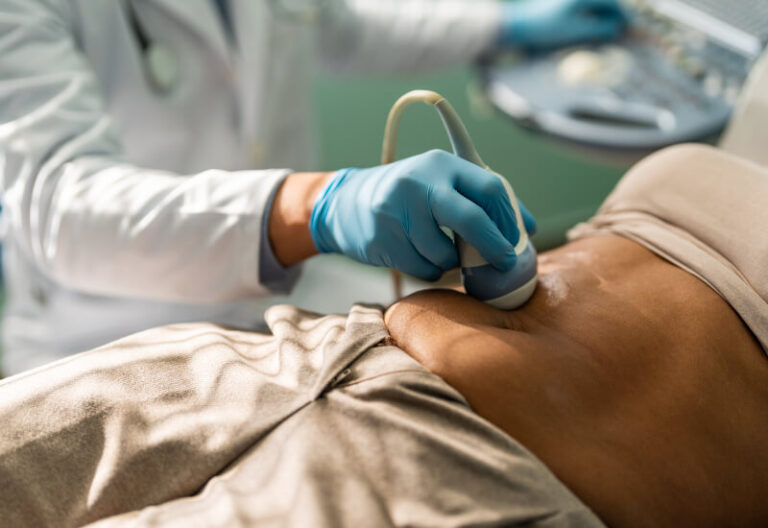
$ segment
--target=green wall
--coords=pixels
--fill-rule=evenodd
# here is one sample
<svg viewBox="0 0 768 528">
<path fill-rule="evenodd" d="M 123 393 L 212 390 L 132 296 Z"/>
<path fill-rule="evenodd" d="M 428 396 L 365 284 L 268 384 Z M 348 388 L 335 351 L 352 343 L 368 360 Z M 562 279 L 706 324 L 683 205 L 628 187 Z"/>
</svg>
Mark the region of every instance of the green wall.
<svg viewBox="0 0 768 528">
<path fill-rule="evenodd" d="M 517 193 L 537 218 L 540 229 L 535 242 L 541 250 L 561 243 L 567 228 L 591 215 L 617 181 L 626 168 L 626 164 L 598 160 L 597 156 L 555 143 L 518 127 L 485 103 L 471 104 L 469 94 L 477 83 L 474 73 L 466 68 L 438 74 L 397 78 L 339 78 L 321 77 L 316 83 L 315 96 L 319 128 L 322 168 L 328 170 L 351 166 L 369 166 L 378 164 L 385 121 L 390 107 L 400 95 L 411 89 L 432 89 L 443 94 L 463 117 L 481 155 L 490 166 L 510 180 Z M 402 121 L 399 155 L 403 157 L 434 148 L 450 149 L 437 114 L 427 106 L 411 108 Z"/>
</svg>

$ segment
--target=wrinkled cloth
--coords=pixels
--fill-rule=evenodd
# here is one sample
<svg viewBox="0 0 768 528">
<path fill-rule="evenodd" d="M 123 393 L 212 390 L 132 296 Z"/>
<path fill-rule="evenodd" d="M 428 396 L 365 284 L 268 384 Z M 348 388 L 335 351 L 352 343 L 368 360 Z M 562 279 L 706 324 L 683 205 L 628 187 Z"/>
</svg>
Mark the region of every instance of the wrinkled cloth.
<svg viewBox="0 0 768 528">
<path fill-rule="evenodd" d="M 685 145 L 667 149 L 643 160 L 624 177 L 593 218 L 570 231 L 568 239 L 573 240 L 611 233 L 626 237 L 636 241 L 666 260 L 691 273 L 707 284 L 732 306 L 768 354 L 768 169 L 710 147 Z"/>
<path fill-rule="evenodd" d="M 390 345 L 381 310 L 356 305 L 348 316 L 317 316 L 283 305 L 266 312 L 272 336 L 230 330 L 210 324 L 180 325 L 154 329 L 0 382 L 0 526 L 67 528 L 92 523 L 99 527 L 225 527 L 256 526 L 306 527 L 385 526 L 441 527 L 468 526 L 603 527 L 602 523 L 531 452 L 472 411 L 461 395 L 398 348 Z"/>
</svg>

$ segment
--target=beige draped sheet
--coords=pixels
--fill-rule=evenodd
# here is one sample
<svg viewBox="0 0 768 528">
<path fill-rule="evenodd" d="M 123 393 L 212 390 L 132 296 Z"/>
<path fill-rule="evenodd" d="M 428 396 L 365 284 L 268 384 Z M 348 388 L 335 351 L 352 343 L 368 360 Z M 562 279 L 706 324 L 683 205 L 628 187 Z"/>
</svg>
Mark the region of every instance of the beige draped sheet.
<svg viewBox="0 0 768 528">
<path fill-rule="evenodd" d="M 96 521 L 96 527 L 257 527 L 502 526 L 603 526 L 541 463 L 516 442 L 471 411 L 462 396 L 399 349 L 388 345 L 381 309 L 356 306 L 348 316 L 319 317 L 290 307 L 274 307 L 267 315 L 272 337 L 201 324 L 168 327 L 148 331 L 0 384 L 0 527 L 71 527 Z"/>
<path fill-rule="evenodd" d="M 113 526 L 212 527 L 263 526 L 327 527 L 348 526 L 471 526 L 602 527 L 602 522 L 561 483 L 544 464 L 513 439 L 473 412 L 460 394 L 390 343 L 380 309 L 357 306 L 346 316 L 315 316 L 290 307 L 274 307 L 266 317 L 273 336 L 231 330 L 207 324 L 180 325 L 152 330 L 0 382 L 0 526 L 27 527 Z M 768 172 L 705 147 L 682 147 L 665 151 L 646 160 L 627 175 L 593 220 L 572 230 L 572 239 L 609 232 L 632 238 L 704 280 L 733 306 L 766 349 L 768 342 L 768 274 L 764 273 L 768 247 Z"/>
<path fill-rule="evenodd" d="M 768 169 L 707 146 L 685 145 L 667 149 L 642 161 L 624 177 L 591 220 L 573 229 L 568 236 L 572 240 L 608 233 L 616 234 L 635 240 L 662 257 L 701 279 L 729 303 L 755 335 L 764 350 L 768 349 Z"/>
</svg>

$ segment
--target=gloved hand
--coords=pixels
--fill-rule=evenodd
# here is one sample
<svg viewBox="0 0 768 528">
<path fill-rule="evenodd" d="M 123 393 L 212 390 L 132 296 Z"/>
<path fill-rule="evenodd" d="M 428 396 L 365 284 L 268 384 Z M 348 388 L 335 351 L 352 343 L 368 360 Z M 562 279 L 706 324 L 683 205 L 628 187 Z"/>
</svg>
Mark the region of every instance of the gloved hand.
<svg viewBox="0 0 768 528">
<path fill-rule="evenodd" d="M 452 242 L 439 226 L 445 226 L 457 233 L 477 249 L 490 264 L 502 271 L 512 270 L 516 261 L 514 246 L 520 238 L 513 210 L 502 182 L 493 174 L 471 163 L 444 151 L 435 150 L 387 165 L 366 169 L 347 169 L 337 172 L 315 203 L 310 224 L 311 235 L 319 252 L 344 254 L 363 263 L 394 268 L 425 280 L 438 280 L 445 271 L 459 266 L 457 251 Z M 531 233 L 535 228 L 535 222 L 529 212 L 523 208 L 526 227 Z"/>
<path fill-rule="evenodd" d="M 627 15 L 617 0 L 516 0 L 502 4 L 502 28 L 500 36 L 500 46 L 518 46 L 534 50 L 548 49 L 582 42 L 611 40 L 619 37 L 627 27 Z"/>
</svg>

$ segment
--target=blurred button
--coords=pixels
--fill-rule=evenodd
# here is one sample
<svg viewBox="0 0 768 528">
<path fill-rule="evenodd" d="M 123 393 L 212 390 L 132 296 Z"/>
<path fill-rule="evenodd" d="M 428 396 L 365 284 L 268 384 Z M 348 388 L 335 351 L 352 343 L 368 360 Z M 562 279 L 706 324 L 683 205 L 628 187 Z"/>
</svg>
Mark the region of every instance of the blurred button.
<svg viewBox="0 0 768 528">
<path fill-rule="evenodd" d="M 603 59 L 598 53 L 583 50 L 569 53 L 560 63 L 558 69 L 558 77 L 565 85 L 578 85 L 599 83 L 603 78 L 605 73 Z"/>
<path fill-rule="evenodd" d="M 704 81 L 704 91 L 711 97 L 718 97 L 722 94 L 723 86 L 723 79 L 719 74 L 715 73 L 711 73 L 707 75 Z"/>
<path fill-rule="evenodd" d="M 145 57 L 146 67 L 152 83 L 157 90 L 164 93 L 172 90 L 178 82 L 180 73 L 179 60 L 175 52 L 165 45 L 161 43 L 153 43 L 147 51 Z"/>
</svg>

